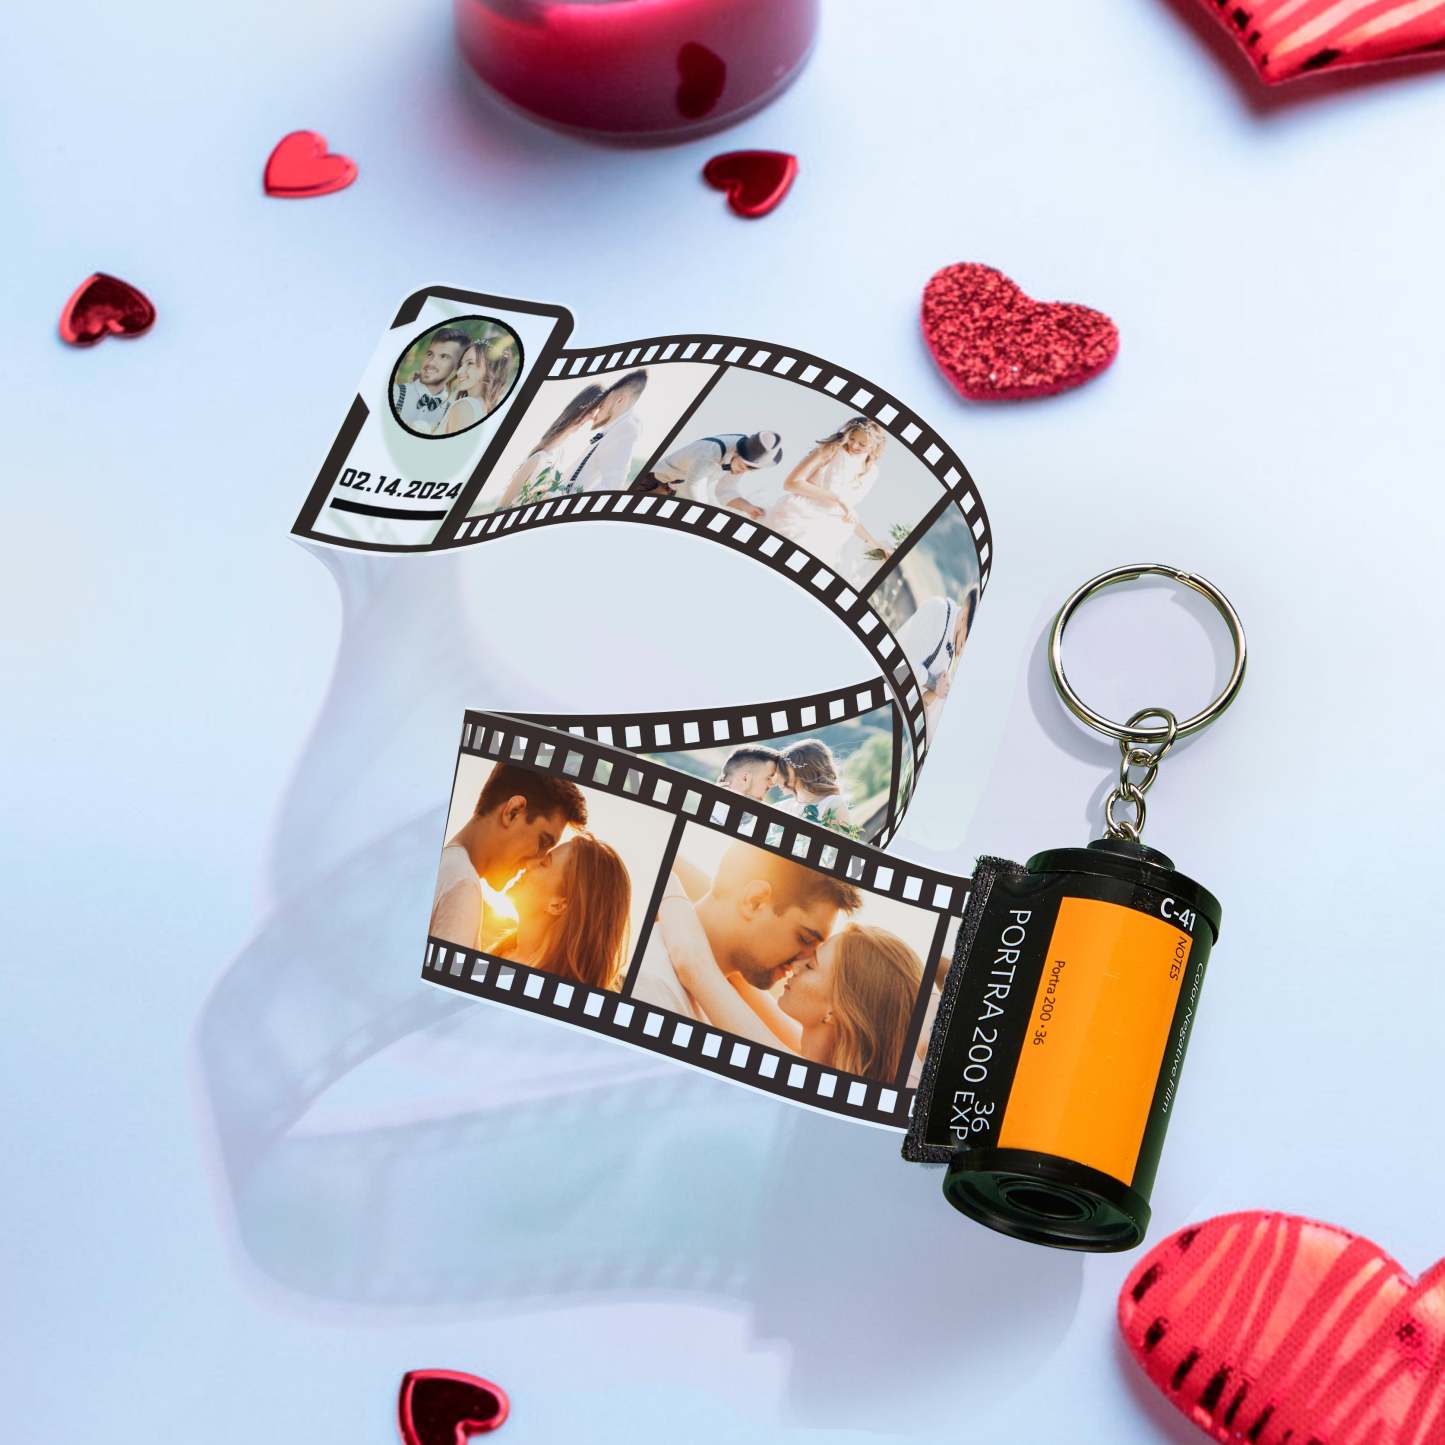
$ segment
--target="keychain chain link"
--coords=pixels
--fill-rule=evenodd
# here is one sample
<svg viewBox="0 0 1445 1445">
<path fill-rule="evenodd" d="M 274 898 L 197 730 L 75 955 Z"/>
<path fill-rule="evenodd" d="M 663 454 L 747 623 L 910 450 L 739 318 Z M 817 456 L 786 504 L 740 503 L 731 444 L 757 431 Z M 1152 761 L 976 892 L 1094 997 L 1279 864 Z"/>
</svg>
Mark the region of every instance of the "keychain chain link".
<svg viewBox="0 0 1445 1445">
<path fill-rule="evenodd" d="M 1145 795 L 1155 780 L 1160 762 L 1175 742 L 1179 725 L 1174 713 L 1162 708 L 1147 708 L 1137 712 L 1127 720 L 1126 727 L 1132 728 L 1149 719 L 1155 719 L 1167 730 L 1151 749 L 1142 738 L 1126 736 L 1118 741 L 1121 757 L 1118 783 L 1107 797 L 1105 808 L 1106 835 L 1110 837 L 1138 842 L 1147 818 Z M 1133 819 L 1116 817 L 1115 808 L 1126 802 L 1134 808 Z M 1143 769 L 1139 777 L 1131 777 L 1131 769 Z"/>
</svg>

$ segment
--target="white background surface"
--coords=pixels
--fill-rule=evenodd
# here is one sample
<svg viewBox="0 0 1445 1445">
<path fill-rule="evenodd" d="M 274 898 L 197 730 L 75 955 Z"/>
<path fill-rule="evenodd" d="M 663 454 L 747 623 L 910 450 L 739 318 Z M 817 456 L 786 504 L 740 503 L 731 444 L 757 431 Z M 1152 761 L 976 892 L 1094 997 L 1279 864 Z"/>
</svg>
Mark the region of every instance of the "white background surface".
<svg viewBox="0 0 1445 1445">
<path fill-rule="evenodd" d="M 1158 556 L 1218 580 L 1250 627 L 1252 671 L 1236 710 L 1164 767 L 1148 836 L 1223 898 L 1225 918 L 1155 1199 L 1155 1236 L 1210 1213 L 1260 1205 L 1315 1214 L 1371 1235 L 1417 1270 L 1441 1253 L 1437 900 L 1440 421 L 1445 74 L 1430 70 L 1267 97 L 1182 0 L 979 6 L 828 1 L 820 52 L 791 93 L 725 138 L 652 153 L 602 150 L 537 129 L 480 99 L 455 65 L 440 4 L 99 5 L 12 13 L 4 101 L 4 655 L 5 1184 L 0 1200 L 8 1337 L 0 1362 L 11 1439 L 387 1442 L 401 1372 L 430 1364 L 489 1374 L 513 1392 L 509 1440 L 528 1440 L 1195 1439 L 1141 1384 L 1113 1338 L 1113 1297 L 1131 1261 L 1040 1252 L 977 1230 L 945 1208 L 934 1177 L 896 1162 L 894 1141 L 709 1083 L 673 1088 L 687 1126 L 639 1124 L 623 1180 L 604 1161 L 630 1124 L 588 1114 L 589 1072 L 647 1071 L 631 1053 L 495 1026 L 486 1047 L 436 1043 L 337 1086 L 334 1116 L 483 1105 L 525 1094 L 537 1111 L 533 1168 L 425 1178 L 417 1228 L 447 1204 L 461 1215 L 435 1243 L 436 1296 L 399 1306 L 303 1285 L 301 1262 L 336 1249 L 365 1277 L 369 1236 L 346 1242 L 346 1168 L 237 1225 L 196 1030 L 206 996 L 256 931 L 296 914 L 325 921 L 349 906 L 324 871 L 410 818 L 437 839 L 463 705 L 683 706 L 794 692 L 843 680 L 859 660 L 821 617 L 797 611 L 798 651 L 739 642 L 802 604 L 702 545 L 587 527 L 489 545 L 456 574 L 421 560 L 398 578 L 343 567 L 346 621 L 331 576 L 285 533 L 398 298 L 431 281 L 561 301 L 577 313 L 577 345 L 694 327 L 782 340 L 851 365 L 915 405 L 967 459 L 992 514 L 998 564 L 902 846 L 935 863 L 1084 840 L 1092 831 L 1111 748 L 1066 725 L 1042 678 L 1039 639 L 1051 608 L 1093 571 Z M 961 403 L 928 361 L 914 319 L 926 276 L 956 259 L 996 263 L 1036 294 L 1088 301 L 1118 319 L 1124 348 L 1105 378 L 1061 399 L 995 410 Z M 1080 621 L 1078 675 L 1116 708 L 1200 700 L 1216 664 L 1192 613 L 1152 593 Z M 128 277 L 153 295 L 161 321 L 144 340 L 73 353 L 54 340 L 61 302 L 92 268 Z M 803 168 L 793 195 L 763 223 L 738 222 L 697 178 L 708 154 L 744 144 L 796 150 Z M 277 137 L 314 126 L 361 167 L 350 191 L 300 204 L 261 197 L 260 166 Z M 391 932 L 333 962 L 383 978 L 415 976 L 425 898 L 373 875 Z M 633 1242 L 634 1269 L 588 1275 L 604 1232 Z M 536 1286 L 487 1289 L 491 1261 L 538 1259 Z M 546 1082 L 564 1053 L 582 1083 L 550 1104 Z M 297 764 L 330 687 L 326 732 Z M 571 1264 L 542 1270 L 561 1228 Z M 453 1157 L 486 1161 L 485 1130 Z"/>
</svg>

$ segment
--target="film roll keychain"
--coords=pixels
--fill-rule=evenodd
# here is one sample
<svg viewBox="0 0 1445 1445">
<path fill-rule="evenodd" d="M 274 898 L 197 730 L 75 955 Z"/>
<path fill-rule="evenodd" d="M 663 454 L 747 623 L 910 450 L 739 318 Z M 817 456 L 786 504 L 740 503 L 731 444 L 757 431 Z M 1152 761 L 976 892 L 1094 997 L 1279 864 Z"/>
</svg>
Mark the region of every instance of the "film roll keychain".
<svg viewBox="0 0 1445 1445">
<path fill-rule="evenodd" d="M 1212 582 L 1175 568 L 1154 564 L 1118 567 L 1084 583 L 1062 606 L 1052 628 L 1048 658 L 1054 685 L 1072 714 L 1120 745 L 1119 781 L 1106 800 L 1104 836 L 1086 846 L 1040 851 L 1024 865 L 981 857 L 929 1048 L 903 1155 L 912 1161 L 946 1163 L 944 1194 L 958 1210 L 989 1227 L 1031 1242 L 1087 1251 L 1129 1250 L 1143 1239 L 1150 1217 L 1149 1200 L 1209 957 L 1222 920 L 1218 899 L 1142 840 L 1147 792 L 1174 742 L 1203 729 L 1231 705 L 1243 682 L 1247 655 L 1244 631 L 1234 607 Z M 1163 707 L 1145 707 L 1120 724 L 1089 708 L 1069 682 L 1061 656 L 1067 624 L 1087 600 L 1109 587 L 1148 575 L 1165 577 L 1206 597 L 1226 621 L 1235 659 L 1226 687 L 1205 709 L 1182 721 Z"/>
<path fill-rule="evenodd" d="M 553 304 L 429 286 L 403 300 L 365 371 L 292 530 L 311 545 L 376 554 L 432 554 L 435 585 L 374 626 L 386 565 L 339 573 L 359 645 L 335 695 L 395 694 L 399 677 L 425 679 L 438 614 L 464 629 L 461 582 L 486 566 L 472 550 L 522 532 L 601 523 L 596 548 L 605 571 L 608 527 L 628 526 L 656 538 L 660 564 L 684 565 L 683 548 L 708 545 L 788 582 L 861 647 L 869 674 L 785 699 L 593 714 L 582 696 L 549 713 L 466 708 L 440 836 L 401 832 L 343 867 L 336 897 L 358 876 L 395 878 L 398 901 L 372 885 L 325 915 L 328 947 L 302 914 L 285 915 L 232 969 L 206 1020 L 209 1083 L 238 1199 L 293 1187 L 319 1155 L 308 1112 L 335 1080 L 402 1043 L 462 995 L 681 1065 L 693 1081 L 622 1063 L 628 1125 L 655 1137 L 696 1127 L 691 1090 L 703 1075 L 877 1129 L 907 1133 L 904 1157 L 946 1164 L 949 1199 L 986 1223 L 1044 1243 L 1106 1250 L 1137 1242 L 1219 906 L 1140 840 L 1146 791 L 1167 748 L 1224 710 L 1244 675 L 1244 639 L 1232 609 L 1210 585 L 1171 568 L 1123 568 L 1082 587 L 1058 618 L 1055 681 L 1078 715 L 1120 742 L 1124 765 L 1099 844 L 1041 854 L 1024 867 L 985 857 L 975 879 L 887 852 L 918 785 L 995 564 L 995 537 L 976 484 L 945 438 L 894 394 L 850 368 L 781 343 L 693 331 L 570 349 L 571 314 Z M 1088 710 L 1064 679 L 1057 648 L 1071 613 L 1100 587 L 1155 571 L 1205 594 L 1229 619 L 1238 650 L 1234 678 L 1210 709 L 1182 722 L 1154 709 L 1116 725 Z M 515 1180 L 532 1179 L 551 1136 L 502 1102 L 540 1077 L 548 1099 L 605 1092 L 604 1075 L 567 1067 L 572 1041 L 556 1033 L 514 1060 L 488 1053 L 484 1146 L 489 1156 L 516 1140 Z M 429 893 L 420 978 L 450 999 L 388 977 L 376 930 Z M 425 1130 L 372 1130 L 364 1165 L 377 1192 L 432 1153 Z M 437 1234 L 431 1223 L 390 1235 L 391 1277 L 401 1292 Z M 616 1187 L 644 1166 L 619 1127 Z M 280 1048 L 291 1062 L 264 1098 L 252 1083 Z M 470 658 L 487 640 L 456 633 L 450 645 Z"/>
</svg>

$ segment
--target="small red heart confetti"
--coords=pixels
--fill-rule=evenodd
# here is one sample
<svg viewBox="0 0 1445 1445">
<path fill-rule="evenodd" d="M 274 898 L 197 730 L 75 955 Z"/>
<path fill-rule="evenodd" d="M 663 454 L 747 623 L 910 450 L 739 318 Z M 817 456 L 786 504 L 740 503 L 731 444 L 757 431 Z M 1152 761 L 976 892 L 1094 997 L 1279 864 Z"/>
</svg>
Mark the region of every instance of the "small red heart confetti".
<svg viewBox="0 0 1445 1445">
<path fill-rule="evenodd" d="M 1052 394 L 1080 385 L 1106 368 L 1113 361 L 1119 346 L 1118 329 L 1108 316 L 1079 304 L 1034 301 L 1003 273 L 982 264 L 966 263 L 949 266 L 932 275 L 923 292 L 922 325 L 927 344 L 939 366 L 963 395 L 975 400 L 1018 399 Z"/>
<path fill-rule="evenodd" d="M 1223 0 L 1203 0 L 1203 8 L 1216 16 L 1250 60 L 1262 80 L 1273 84 L 1324 71 L 1379 63 L 1445 49 L 1445 4 L 1438 0 L 1403 0 L 1393 5 L 1376 0 L 1257 0 L 1253 3 L 1225 4 Z"/>
<path fill-rule="evenodd" d="M 315 131 L 299 130 L 285 135 L 269 155 L 264 172 L 263 185 L 267 195 L 286 198 L 304 198 L 318 196 L 344 189 L 356 179 L 357 169 L 353 161 L 347 157 L 329 152 L 325 138 Z"/>
<path fill-rule="evenodd" d="M 1119 1296 L 1118 1323 L 1131 1352 L 1154 1384 L 1179 1411 L 1217 1442 L 1288 1445 L 1436 1445 L 1445 1440 L 1445 1259 L 1415 1280 L 1375 1243 L 1339 1228 L 1287 1214 L 1253 1211 L 1220 1216 L 1175 1234 L 1150 1250 L 1129 1275 Z"/>
<path fill-rule="evenodd" d="M 737 215 L 750 219 L 760 218 L 774 209 L 786 196 L 798 172 L 798 161 L 793 154 L 773 151 L 738 151 L 716 155 L 704 165 L 703 177 L 707 184 L 726 193 L 729 206 Z"/>
<path fill-rule="evenodd" d="M 712 50 L 696 42 L 686 42 L 680 49 L 677 60 L 679 80 L 676 102 L 679 113 L 687 119 L 699 119 L 711 113 L 721 96 L 726 82 L 727 68 L 725 61 Z"/>
<path fill-rule="evenodd" d="M 108 335 L 137 337 L 149 330 L 156 318 L 155 306 L 141 291 L 124 281 L 104 273 L 94 273 L 80 285 L 65 304 L 59 320 L 59 334 L 64 341 L 74 346 L 91 346 Z"/>
<path fill-rule="evenodd" d="M 472 1436 L 498 1429 L 509 1416 L 509 1402 L 505 1391 L 493 1383 L 469 1374 L 443 1370 L 420 1370 L 408 1372 L 403 1378 L 398 1405 L 399 1426 L 404 1445 L 465 1445 Z"/>
</svg>

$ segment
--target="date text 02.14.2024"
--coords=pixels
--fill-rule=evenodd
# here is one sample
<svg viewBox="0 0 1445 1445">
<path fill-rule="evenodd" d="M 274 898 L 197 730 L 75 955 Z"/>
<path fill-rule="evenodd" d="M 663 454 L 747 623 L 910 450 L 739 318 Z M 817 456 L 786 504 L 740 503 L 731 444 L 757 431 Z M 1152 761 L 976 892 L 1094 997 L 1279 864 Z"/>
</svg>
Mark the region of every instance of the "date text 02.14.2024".
<svg viewBox="0 0 1445 1445">
<path fill-rule="evenodd" d="M 376 495 L 396 496 L 404 499 L 433 500 L 442 498 L 453 500 L 460 494 L 461 483 L 432 482 L 406 479 L 347 467 L 338 480 L 339 486 Z"/>
</svg>

